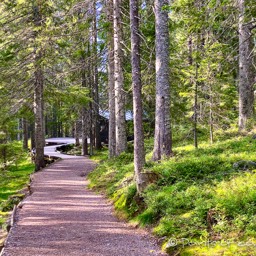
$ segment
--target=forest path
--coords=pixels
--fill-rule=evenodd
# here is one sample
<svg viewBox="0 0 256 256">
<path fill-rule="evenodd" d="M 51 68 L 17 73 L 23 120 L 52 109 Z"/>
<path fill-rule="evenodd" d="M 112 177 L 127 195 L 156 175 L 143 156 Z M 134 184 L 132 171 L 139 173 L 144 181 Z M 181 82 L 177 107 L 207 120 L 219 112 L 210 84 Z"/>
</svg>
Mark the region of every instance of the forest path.
<svg viewBox="0 0 256 256">
<path fill-rule="evenodd" d="M 132 228 L 125 223 L 117 220 L 113 215 L 113 210 L 111 205 L 100 195 L 94 193 L 87 188 L 88 181 L 84 177 L 95 168 L 95 163 L 86 158 L 74 157 L 58 161 L 39 172 L 35 173 L 32 185 L 32 195 L 26 198 L 21 209 L 18 210 L 15 223 L 9 234 L 5 248 L 2 256 L 41 256 L 45 255 L 80 256 L 138 256 L 163 255 L 150 236 L 144 231 Z"/>
</svg>

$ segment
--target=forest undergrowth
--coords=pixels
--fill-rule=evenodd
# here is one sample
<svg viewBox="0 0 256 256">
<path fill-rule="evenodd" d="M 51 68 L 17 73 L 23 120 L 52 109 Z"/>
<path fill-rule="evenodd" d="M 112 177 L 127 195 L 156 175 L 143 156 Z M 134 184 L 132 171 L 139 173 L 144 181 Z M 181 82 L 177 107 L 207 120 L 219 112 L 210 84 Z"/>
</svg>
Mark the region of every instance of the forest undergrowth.
<svg viewBox="0 0 256 256">
<path fill-rule="evenodd" d="M 139 200 L 136 194 L 136 188 L 133 176 L 133 151 L 131 143 L 128 151 L 113 159 L 108 159 L 106 150 L 100 151 L 92 158 L 100 162 L 98 166 L 89 176 L 91 188 L 99 192 L 104 193 L 113 201 L 117 215 L 140 226 L 149 228 L 161 241 L 163 249 L 173 255 L 256 255 L 256 186 L 256 140 L 252 133 L 248 134 L 240 134 L 232 130 L 215 134 L 215 143 L 211 145 L 202 131 L 199 148 L 195 149 L 192 143 L 187 143 L 187 138 L 184 134 L 174 139 L 174 156 L 159 163 L 151 161 L 153 145 L 153 140 L 146 140 L 147 163 L 145 167 L 145 172 L 153 172 L 156 177 L 143 193 L 143 200 Z"/>
<path fill-rule="evenodd" d="M 22 190 L 27 187 L 27 185 L 29 182 L 29 175 L 34 172 L 34 165 L 31 161 L 31 159 L 28 152 L 23 150 L 21 142 L 9 142 L 7 149 L 7 160 L 5 165 L 1 164 L 0 173 L 0 229 L 5 229 L 7 217 L 8 217 L 15 204 L 18 204 L 21 199 L 25 196 Z"/>
</svg>

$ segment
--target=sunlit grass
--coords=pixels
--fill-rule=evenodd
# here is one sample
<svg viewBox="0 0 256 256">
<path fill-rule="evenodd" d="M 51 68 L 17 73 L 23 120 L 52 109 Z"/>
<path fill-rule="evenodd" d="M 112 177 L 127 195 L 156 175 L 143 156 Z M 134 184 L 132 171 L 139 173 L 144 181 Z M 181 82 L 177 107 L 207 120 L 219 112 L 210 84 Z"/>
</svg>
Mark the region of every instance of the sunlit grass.
<svg viewBox="0 0 256 256">
<path fill-rule="evenodd" d="M 256 163 L 256 142 L 251 135 L 243 136 L 233 131 L 224 134 L 220 132 L 213 146 L 205 138 L 200 138 L 199 148 L 195 149 L 192 143 L 184 144 L 184 140 L 175 139 L 174 150 L 174 156 L 168 160 L 164 160 L 160 163 L 155 163 L 151 161 L 153 145 L 153 139 L 146 141 L 147 162 L 145 169 L 156 173 L 159 177 L 157 181 L 149 185 L 144 194 L 144 202 L 138 201 L 135 196 L 136 190 L 133 178 L 133 161 L 132 150 L 114 159 L 106 160 L 106 155 L 101 158 L 105 160 L 98 167 L 90 176 L 91 187 L 105 192 L 114 201 L 115 207 L 120 215 L 134 221 L 142 226 L 151 226 L 155 235 L 165 238 L 165 247 L 171 237 L 178 240 L 185 239 L 193 240 L 194 245 L 179 245 L 166 249 L 171 252 L 178 252 L 182 255 L 253 255 L 252 252 L 256 254 L 256 246 L 246 247 L 237 246 L 238 242 L 256 241 L 256 186 L 256 171 L 256 166 L 243 164 L 249 161 Z M 201 241 L 228 241 L 233 241 L 232 246 L 209 246 L 197 245 Z M 98 160 L 102 157 L 98 155 Z"/>
<path fill-rule="evenodd" d="M 0 170 L 0 227 L 6 219 L 7 215 L 6 211 L 10 210 L 13 206 L 11 200 L 8 200 L 10 196 L 14 195 L 19 194 L 19 191 L 23 189 L 29 182 L 29 176 L 34 170 L 34 165 L 28 155 L 28 153 L 23 151 L 20 143 L 16 142 L 12 144 L 13 151 L 16 157 L 16 161 L 15 164 L 8 166 L 7 170 Z"/>
</svg>

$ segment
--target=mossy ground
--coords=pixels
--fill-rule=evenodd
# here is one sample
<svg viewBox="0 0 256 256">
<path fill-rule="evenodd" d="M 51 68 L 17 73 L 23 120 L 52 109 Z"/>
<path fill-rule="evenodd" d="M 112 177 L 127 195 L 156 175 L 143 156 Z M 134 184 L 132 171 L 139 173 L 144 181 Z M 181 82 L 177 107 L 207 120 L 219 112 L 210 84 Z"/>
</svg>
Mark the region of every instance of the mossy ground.
<svg viewBox="0 0 256 256">
<path fill-rule="evenodd" d="M 29 176 L 34 170 L 34 165 L 31 161 L 30 156 L 29 158 L 28 152 L 24 152 L 22 149 L 21 143 L 15 142 L 11 145 L 13 151 L 15 155 L 15 160 L 13 164 L 9 164 L 5 170 L 0 169 L 0 228 L 3 226 L 6 220 L 8 213 L 19 198 L 23 198 L 20 192 L 29 182 Z"/>
<path fill-rule="evenodd" d="M 181 255 L 256 255 L 256 169 L 253 165 L 249 166 L 239 161 L 251 161 L 256 162 L 256 140 L 250 135 L 240 135 L 234 132 L 228 132 L 216 135 L 216 142 L 211 146 L 207 140 L 201 138 L 199 149 L 194 149 L 193 144 L 187 144 L 179 138 L 175 138 L 174 155 L 171 159 L 156 163 L 150 161 L 153 144 L 152 140 L 146 141 L 147 161 L 145 169 L 155 172 L 159 177 L 157 181 L 149 185 L 143 194 L 144 202 L 136 200 L 136 189 L 133 178 L 133 156 L 131 144 L 127 152 L 114 159 L 107 160 L 107 151 L 100 152 L 94 158 L 102 160 L 96 170 L 89 175 L 90 187 L 105 192 L 114 202 L 115 207 L 119 215 L 137 223 L 142 226 L 146 226 L 152 228 L 154 234 L 164 239 L 163 246 L 170 254 L 180 252 Z"/>
</svg>

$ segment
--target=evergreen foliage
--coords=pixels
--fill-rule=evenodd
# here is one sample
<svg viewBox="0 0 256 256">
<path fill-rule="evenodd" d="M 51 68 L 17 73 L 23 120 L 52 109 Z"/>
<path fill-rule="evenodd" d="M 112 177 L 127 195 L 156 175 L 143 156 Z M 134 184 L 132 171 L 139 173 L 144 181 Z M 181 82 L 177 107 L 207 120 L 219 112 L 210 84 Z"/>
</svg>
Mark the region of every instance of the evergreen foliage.
<svg viewBox="0 0 256 256">
<path fill-rule="evenodd" d="M 144 148 L 147 152 L 145 165 L 143 153 L 140 169 L 142 176 L 147 177 L 148 187 L 138 195 L 134 182 L 133 146 L 139 141 L 129 142 L 126 150 L 126 133 L 132 140 L 135 131 L 132 120 L 124 122 L 125 111 L 135 112 L 132 101 L 135 96 L 132 85 L 132 55 L 130 21 L 129 0 L 96 0 L 92 1 L 64 0 L 51 1 L 31 0 L 2 0 L 0 4 L 0 168 L 7 169 L 17 162 L 17 153 L 12 141 L 24 139 L 23 147 L 27 148 L 28 137 L 42 160 L 45 137 L 75 136 L 77 145 L 81 137 L 83 142 L 81 146 L 83 155 L 91 154 L 101 146 L 99 139 L 100 128 L 109 132 L 110 159 L 102 163 L 91 176 L 92 187 L 103 188 L 114 201 L 117 209 L 128 218 L 135 218 L 142 225 L 153 225 L 155 234 L 165 238 L 165 245 L 171 253 L 180 251 L 185 255 L 215 255 L 236 252 L 247 256 L 248 248 L 240 248 L 233 243 L 230 248 L 199 246 L 200 239 L 216 241 L 231 239 L 235 243 L 239 241 L 255 242 L 255 196 L 254 187 L 255 177 L 254 166 L 243 161 L 256 162 L 253 134 L 255 130 L 254 99 L 255 81 L 255 66 L 256 6 L 254 0 L 187 0 L 159 1 L 164 5 L 156 11 L 154 6 L 159 0 L 133 1 L 139 4 L 138 30 L 140 43 L 138 52 L 141 86 L 137 102 L 142 102 L 143 133 L 147 141 Z M 156 94 L 160 96 L 156 82 L 156 77 L 164 62 L 168 65 L 163 73 L 170 82 L 170 95 L 167 87 L 167 101 L 165 113 L 170 113 L 163 118 L 163 122 L 172 127 L 174 153 L 163 143 L 153 145 L 166 151 L 165 156 L 155 158 L 159 163 L 151 162 L 155 122 L 163 113 L 156 104 Z M 157 16 L 165 13 L 165 34 L 169 36 L 170 53 L 159 61 L 159 54 L 165 38 L 158 33 L 163 25 L 156 24 Z M 182 247 L 182 243 L 171 249 L 170 242 L 171 237 L 191 239 L 193 246 Z M 163 132 L 167 134 L 161 140 L 170 141 L 171 135 L 162 124 Z M 36 170 L 44 165 L 36 159 Z M 88 151 L 87 138 L 91 141 Z M 106 159 L 108 154 L 101 151 Z M 100 117 L 99 113 L 105 113 L 104 117 Z M 111 120 L 106 119 L 108 113 Z"/>
</svg>

